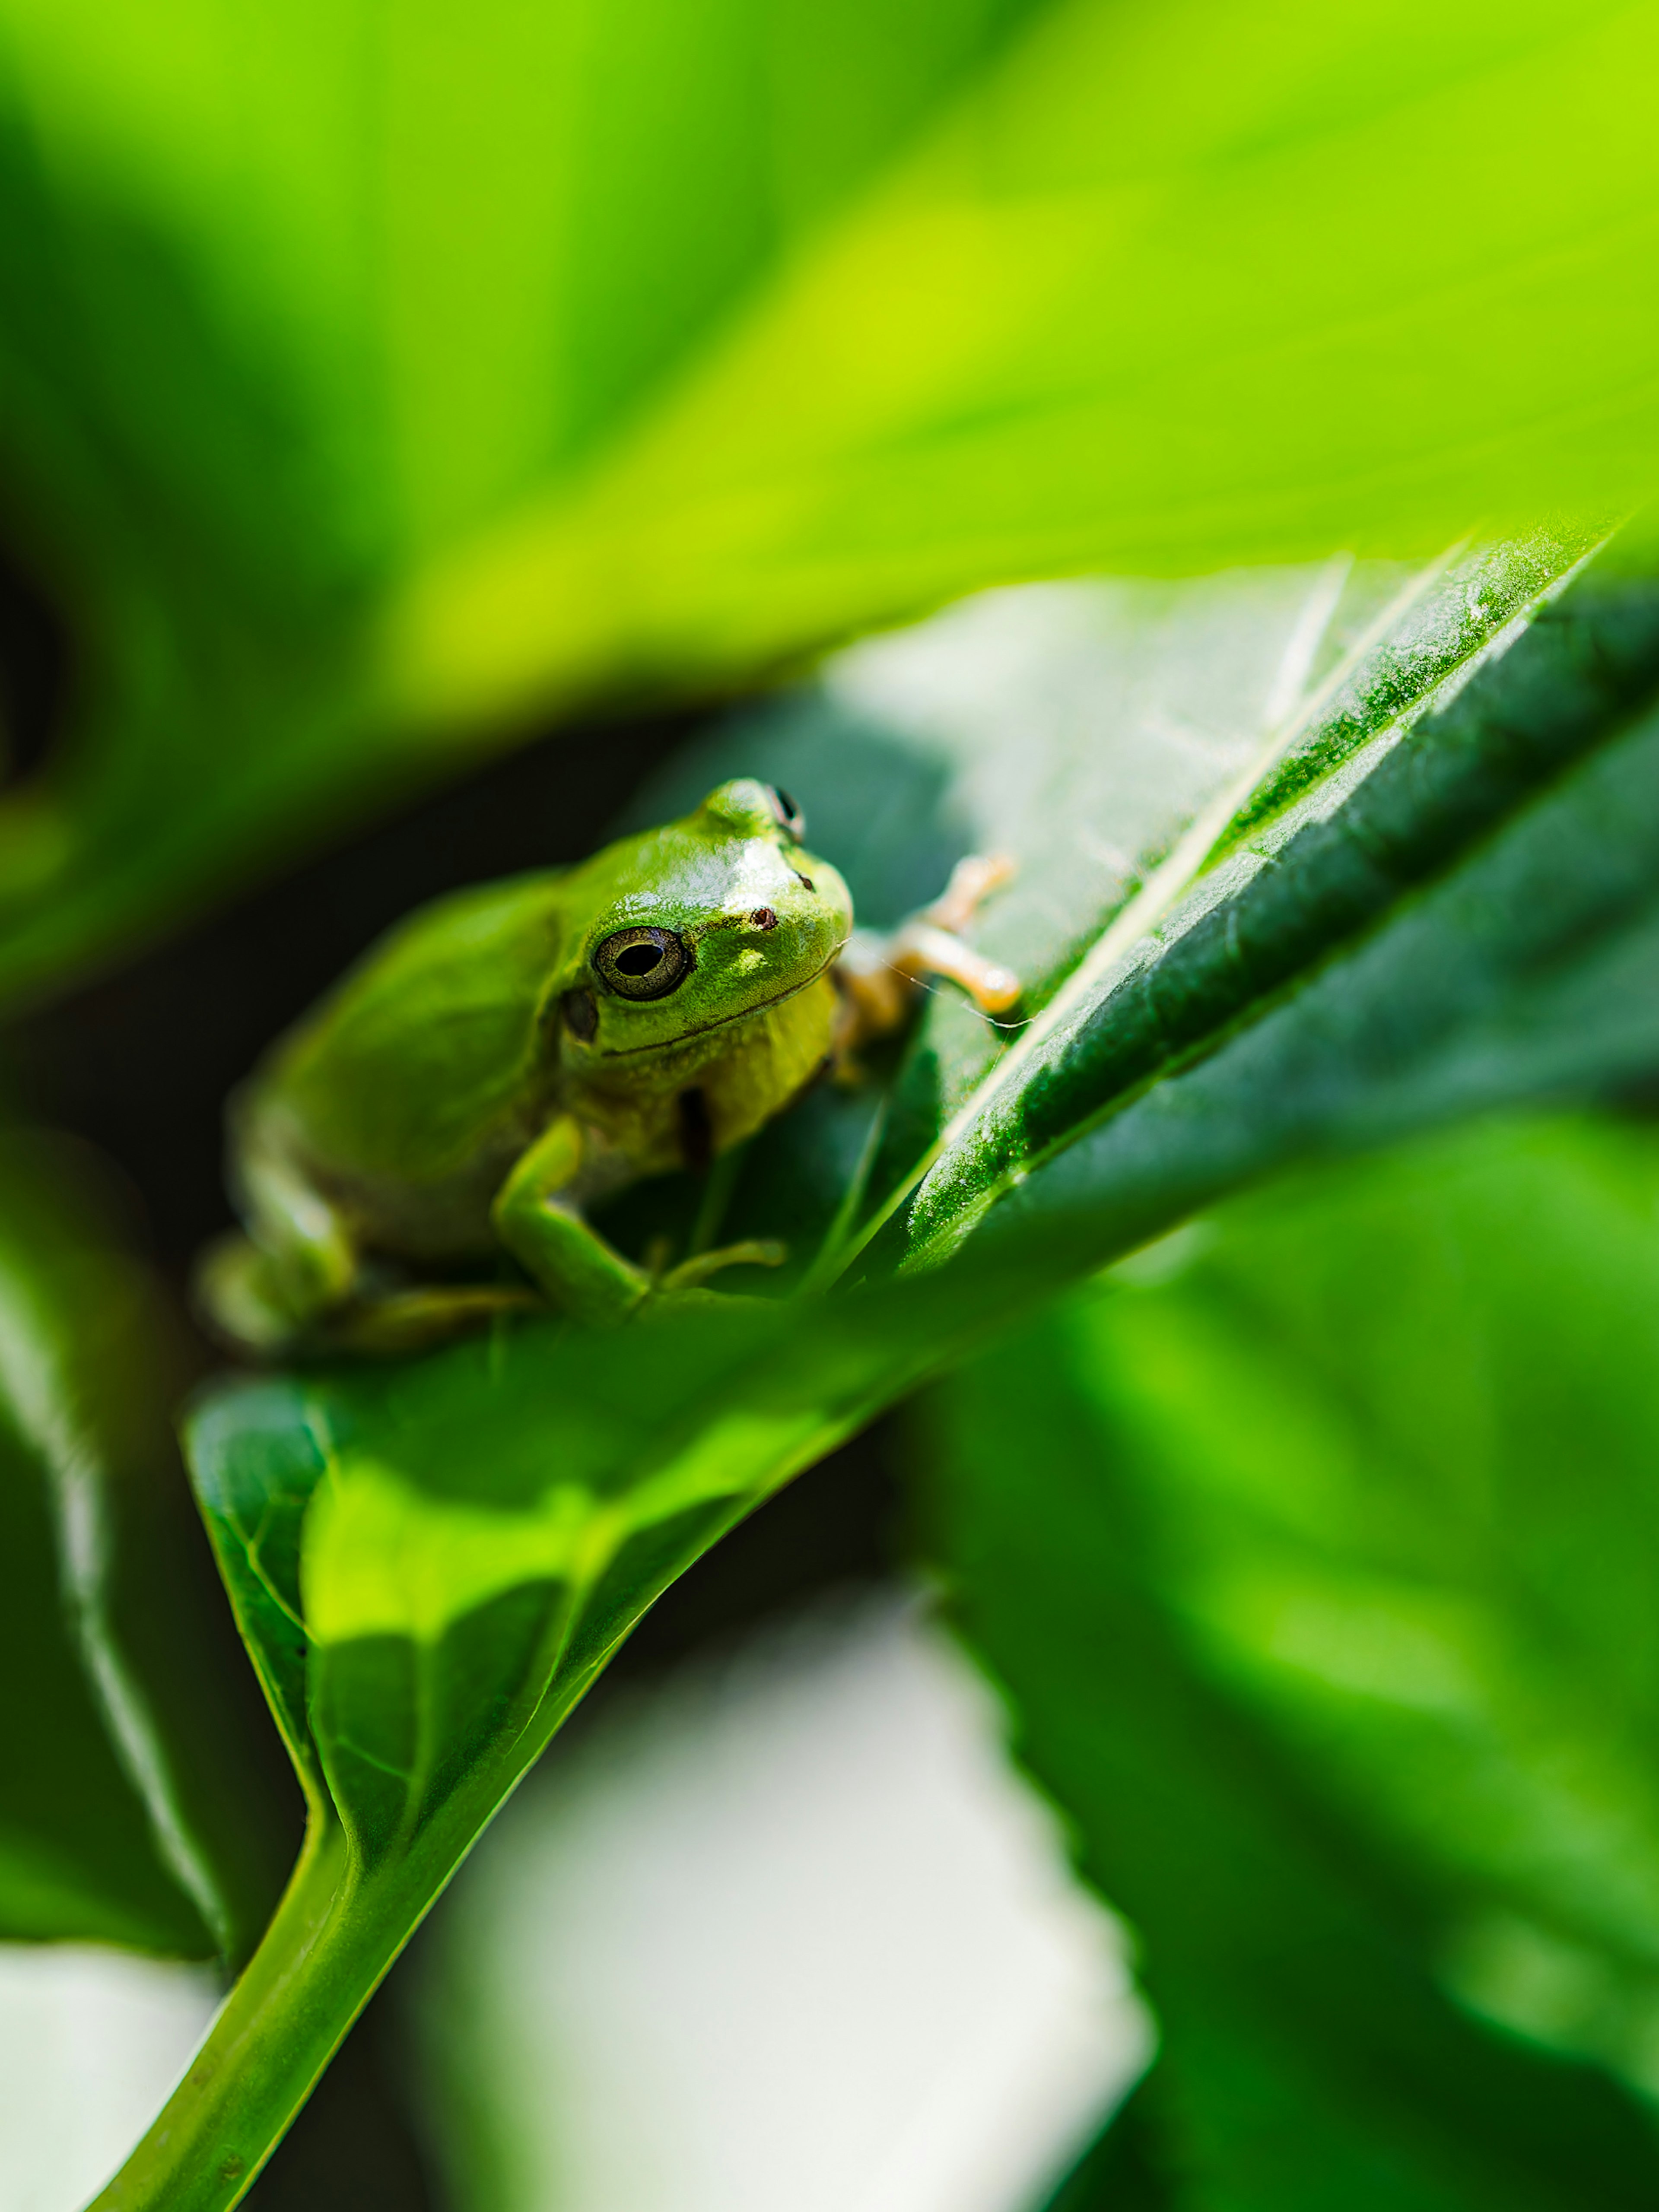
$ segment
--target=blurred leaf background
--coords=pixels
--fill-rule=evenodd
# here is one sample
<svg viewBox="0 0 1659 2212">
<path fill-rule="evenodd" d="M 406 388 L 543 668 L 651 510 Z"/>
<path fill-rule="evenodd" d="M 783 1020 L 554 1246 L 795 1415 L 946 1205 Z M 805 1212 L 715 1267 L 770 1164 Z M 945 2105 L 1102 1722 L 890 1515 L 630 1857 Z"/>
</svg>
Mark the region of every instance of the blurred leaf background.
<svg viewBox="0 0 1659 2212">
<path fill-rule="evenodd" d="M 1565 1121 L 1480 1127 L 1379 1164 L 1312 1175 L 1148 1248 L 1038 1334 L 995 1352 L 930 1402 L 939 1532 L 969 1632 L 1011 1698 L 1023 1757 L 1077 1821 L 1082 1862 L 1137 1926 L 1164 2044 L 1149 2088 L 1156 2160 L 1181 2203 L 1639 2204 L 1653 2193 L 1655 2146 L 1636 2112 L 1653 2093 L 1651 1613 L 1659 1151 L 1648 1125 Z M 1638 2093 L 1621 2115 L 1589 2059 Z"/>
<path fill-rule="evenodd" d="M 222 887 L 556 708 L 653 689 L 726 689 L 833 638 L 987 582 L 1098 567 L 1182 571 L 1348 550 L 1425 555 L 1463 532 L 1564 507 L 1621 510 L 1653 480 L 1654 299 L 1644 283 L 1658 160 L 1645 117 L 1657 33 L 1647 8 L 1498 5 L 1143 9 L 936 0 L 823 11 L 782 0 L 627 10 L 491 2 L 461 28 L 425 8 L 242 10 L 205 0 L 150 9 L 15 1 L 0 17 L 0 148 L 9 207 L 0 269 L 6 504 L 77 641 L 76 684 L 48 771 L 7 806 L 3 983 L 15 995 L 111 957 Z"/>
<path fill-rule="evenodd" d="M 292 1849 L 293 1814 L 190 1519 L 167 1416 L 203 1356 L 174 1309 L 190 1249 L 220 1224 L 219 1102 L 266 1040 L 398 912 L 451 884 L 569 858 L 743 770 L 787 783 L 878 925 L 931 895 L 961 852 L 995 842 L 1023 866 L 982 936 L 1056 1012 L 1002 1097 L 957 1117 L 1005 1043 L 947 995 L 867 1095 L 815 1097 L 734 1166 L 726 1218 L 872 1277 L 985 1234 L 979 1272 L 883 1340 L 769 1320 L 690 1372 L 713 1403 L 746 1358 L 800 1433 L 716 1470 L 750 1501 L 987 1325 L 1270 1170 L 1293 1179 L 1175 1233 L 928 1395 L 885 1446 L 910 1504 L 860 1491 L 799 1522 L 802 1563 L 696 1567 L 663 1617 L 747 1572 L 743 1619 L 838 1572 L 928 1562 L 1008 1705 L 1018 1757 L 1066 1818 L 1082 1871 L 1130 1919 L 1163 2042 L 1154 2069 L 1055 2206 L 1647 2204 L 1659 2073 L 1647 1723 L 1655 1315 L 1653 559 L 1640 532 L 1574 580 L 1580 559 L 1650 493 L 1659 465 L 1654 9 L 1100 0 L 655 0 L 630 10 L 488 0 L 459 23 L 426 6 L 0 3 L 0 1103 L 98 1145 L 17 1133 L 0 1149 L 0 1448 L 9 1592 L 0 1929 L 197 1958 L 245 1954 Z M 357 2202 L 408 2150 L 352 2166 L 350 2117 L 273 2169 L 258 2201 Z M 705 1195 L 684 1183 L 630 1195 L 607 1224 L 622 1242 L 689 1231 Z M 1381 1162 L 1298 1164 L 1540 1098 L 1577 1116 L 1479 1124 Z M 498 1408 L 509 1455 L 568 1415 L 523 1393 Z M 410 1386 L 465 1434 L 471 1401 L 439 1375 Z M 358 2114 L 390 2106 L 355 2058 Z"/>
</svg>

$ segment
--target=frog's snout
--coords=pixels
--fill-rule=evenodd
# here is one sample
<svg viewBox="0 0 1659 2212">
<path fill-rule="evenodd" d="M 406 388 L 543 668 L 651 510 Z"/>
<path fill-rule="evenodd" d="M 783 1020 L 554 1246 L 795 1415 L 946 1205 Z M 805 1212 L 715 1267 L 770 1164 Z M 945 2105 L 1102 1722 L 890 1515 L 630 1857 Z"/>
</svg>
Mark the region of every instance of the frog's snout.
<svg viewBox="0 0 1659 2212">
<path fill-rule="evenodd" d="M 779 927 L 780 917 L 776 910 L 769 905 L 743 910 L 715 913 L 692 927 L 685 934 L 693 941 L 720 933 L 738 932 L 745 934 L 756 932 L 770 933 Z"/>
<path fill-rule="evenodd" d="M 771 893 L 776 902 L 758 903 L 708 914 L 684 933 L 696 957 L 711 962 L 710 974 L 744 979 L 747 988 L 769 976 L 772 984 L 800 985 L 829 965 L 835 958 L 847 933 L 840 918 L 826 907 Z"/>
</svg>

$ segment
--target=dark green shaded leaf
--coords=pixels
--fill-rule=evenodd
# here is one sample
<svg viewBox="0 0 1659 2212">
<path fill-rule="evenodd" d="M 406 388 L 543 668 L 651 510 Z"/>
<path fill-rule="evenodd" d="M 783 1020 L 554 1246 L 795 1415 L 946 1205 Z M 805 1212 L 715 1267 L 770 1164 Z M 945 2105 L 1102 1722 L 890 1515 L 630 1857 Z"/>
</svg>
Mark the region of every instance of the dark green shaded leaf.
<svg viewBox="0 0 1659 2212">
<path fill-rule="evenodd" d="M 1652 2121 L 1573 2053 L 1592 2052 L 1633 2077 L 1653 1972 L 1650 1608 L 1656 1401 L 1650 1229 L 1659 1168 L 1652 1142 L 1571 1130 L 1485 1138 L 1251 1202 L 1167 1279 L 1103 1290 L 1054 1328 L 981 1359 L 937 1401 L 939 1530 L 969 1633 L 1010 1695 L 1023 1757 L 1072 1820 L 1084 1868 L 1137 1926 L 1163 2037 L 1150 2111 L 1177 2202 L 1201 2206 L 1640 2204 L 1659 2184 Z M 1529 1940 L 1535 1954 L 1598 1961 L 1601 2022 L 1526 2009 L 1514 1968 Z M 1623 1990 L 1627 2040 L 1619 2048 L 1605 2000 Z M 1492 1936 L 1509 1942 L 1507 2005 Z"/>
<path fill-rule="evenodd" d="M 1390 726 L 1267 830 L 1200 875 L 1155 935 L 1144 937 L 1127 908 L 1034 1026 L 963 1108 L 863 1264 L 874 1269 L 933 1264 L 977 1228 L 987 1254 L 1023 1236 L 1069 1243 L 1079 1258 L 1124 1250 L 1242 1182 L 1308 1152 L 1377 1143 L 1396 1132 L 1516 1099 L 1629 1082 L 1659 1060 L 1659 913 L 1651 888 L 1659 877 L 1659 598 L 1635 550 L 1602 556 L 1439 712 L 1403 734 Z"/>
<path fill-rule="evenodd" d="M 0 1514 L 4 1519 L 5 1602 L 0 1606 L 0 1673 L 7 1684 L 0 1747 L 0 1932 L 11 1938 L 94 1939 L 189 1957 L 246 1954 L 268 1914 L 279 1876 L 280 1834 L 260 1832 L 265 1798 L 239 1733 L 247 1717 L 216 1680 L 225 1657 L 201 1616 L 216 1595 L 197 1570 L 165 1384 L 178 1359 L 158 1309 L 159 1290 L 121 1243 L 92 1163 L 68 1146 L 12 1133 L 0 1146 Z"/>
<path fill-rule="evenodd" d="M 1572 1124 L 1467 1134 L 1401 1160 L 1322 1176 L 1242 1206 L 1173 1280 L 1125 1291 L 1084 1322 L 1083 1369 L 1155 1528 L 1158 1580 L 1218 1668 L 1375 1839 L 1431 1886 L 1445 1925 L 1440 1965 L 1455 1987 L 1516 2029 L 1600 2057 L 1650 2093 L 1659 1992 L 1659 1814 L 1650 1747 L 1659 1727 L 1659 1660 L 1651 1599 L 1659 1554 L 1653 1468 L 1659 1429 L 1659 1149 L 1649 1127 Z"/>
</svg>

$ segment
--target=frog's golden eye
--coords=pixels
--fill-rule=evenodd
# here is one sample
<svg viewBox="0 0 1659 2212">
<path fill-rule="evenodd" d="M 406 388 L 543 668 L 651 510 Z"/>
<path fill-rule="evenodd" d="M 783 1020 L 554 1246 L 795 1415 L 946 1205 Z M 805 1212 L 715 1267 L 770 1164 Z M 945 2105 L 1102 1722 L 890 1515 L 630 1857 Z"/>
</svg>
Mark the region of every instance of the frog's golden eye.
<svg viewBox="0 0 1659 2212">
<path fill-rule="evenodd" d="M 694 964 L 684 939 L 671 931 L 653 927 L 634 927 L 619 929 L 603 939 L 592 953 L 592 964 L 610 990 L 625 999 L 638 1001 L 658 1000 L 673 992 Z"/>
<path fill-rule="evenodd" d="M 793 799 L 787 793 L 775 786 L 766 786 L 768 793 L 772 802 L 778 823 L 788 836 L 798 841 L 805 836 L 805 823 L 804 814 Z"/>
</svg>

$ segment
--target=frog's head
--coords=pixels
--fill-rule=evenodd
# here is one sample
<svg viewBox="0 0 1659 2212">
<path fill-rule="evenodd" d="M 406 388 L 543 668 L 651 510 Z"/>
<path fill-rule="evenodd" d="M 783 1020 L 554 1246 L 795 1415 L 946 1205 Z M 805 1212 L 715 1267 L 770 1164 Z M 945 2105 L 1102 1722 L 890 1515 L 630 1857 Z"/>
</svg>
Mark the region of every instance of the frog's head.
<svg viewBox="0 0 1659 2212">
<path fill-rule="evenodd" d="M 571 1048 L 599 1062 L 667 1049 L 697 1034 L 758 1012 L 799 992 L 830 966 L 851 931 L 853 907 L 845 884 L 833 867 L 801 849 L 802 818 L 787 794 L 750 778 L 720 784 L 690 816 L 605 849 L 566 879 L 574 909 L 586 916 L 581 936 L 569 948 L 555 987 L 562 1027 Z"/>
</svg>

